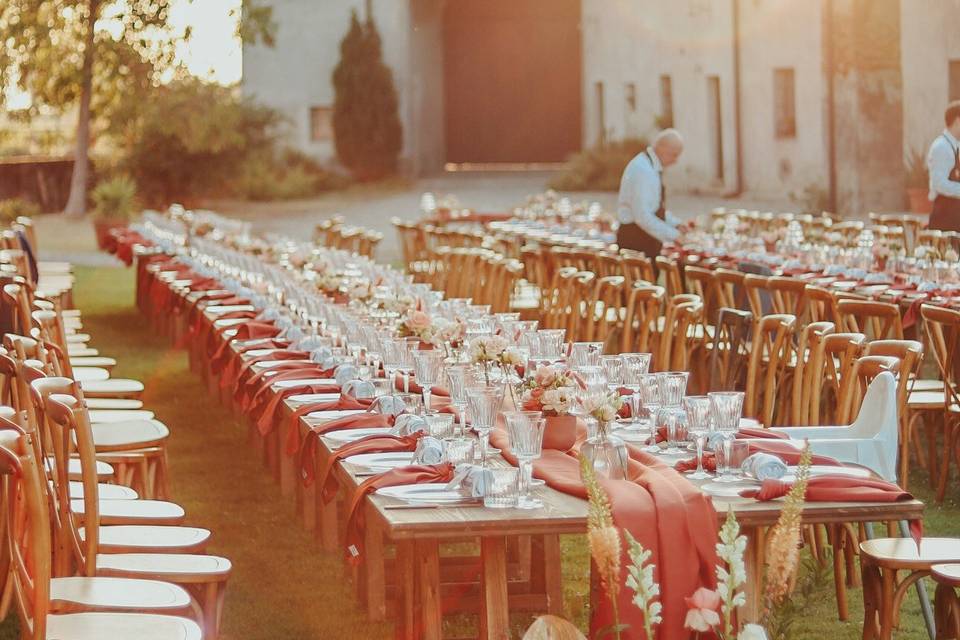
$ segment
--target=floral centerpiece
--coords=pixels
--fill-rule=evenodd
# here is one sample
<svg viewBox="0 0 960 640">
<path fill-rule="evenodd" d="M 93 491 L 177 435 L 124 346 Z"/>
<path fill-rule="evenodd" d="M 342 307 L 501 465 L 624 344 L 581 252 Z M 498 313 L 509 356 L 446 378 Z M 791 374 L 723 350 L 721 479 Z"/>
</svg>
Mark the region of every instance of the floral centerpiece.
<svg viewBox="0 0 960 640">
<path fill-rule="evenodd" d="M 521 400 L 523 409 L 529 411 L 541 411 L 546 417 L 554 417 L 567 416 L 571 411 L 575 398 L 576 381 L 570 372 L 554 366 L 545 365 L 538 368 L 524 383 L 524 390 Z"/>
<path fill-rule="evenodd" d="M 318 290 L 330 296 L 334 297 L 340 294 L 340 289 L 343 284 L 342 278 L 330 272 L 323 272 L 317 274 L 315 281 L 316 286 Z"/>
<path fill-rule="evenodd" d="M 525 365 L 524 359 L 520 351 L 514 347 L 504 338 L 498 335 L 480 336 L 472 340 L 469 345 L 469 355 L 471 362 L 481 366 L 483 370 L 485 380 L 489 385 L 491 368 L 495 368 L 504 373 L 506 367 L 515 367 Z M 511 395 L 515 395 L 512 385 L 510 389 Z"/>
<path fill-rule="evenodd" d="M 628 456 L 624 441 L 611 433 L 610 423 L 614 421 L 623 405 L 623 400 L 619 393 L 611 392 L 598 392 L 586 395 L 581 402 L 584 413 L 595 420 L 596 428 L 581 447 L 581 454 L 592 464 L 594 472 L 612 479 L 621 479 L 626 477 Z"/>
</svg>

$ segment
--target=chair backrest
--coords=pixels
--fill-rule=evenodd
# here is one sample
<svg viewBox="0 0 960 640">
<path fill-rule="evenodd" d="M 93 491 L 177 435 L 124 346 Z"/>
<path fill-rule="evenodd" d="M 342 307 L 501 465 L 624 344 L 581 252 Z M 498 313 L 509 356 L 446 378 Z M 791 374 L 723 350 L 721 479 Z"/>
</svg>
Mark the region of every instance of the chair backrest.
<svg viewBox="0 0 960 640">
<path fill-rule="evenodd" d="M 819 353 L 815 355 L 817 359 L 817 366 L 809 366 L 808 371 L 811 375 L 808 425 L 830 425 L 841 424 L 837 420 L 844 383 L 851 374 L 856 360 L 861 356 L 867 337 L 860 333 L 841 332 L 827 335 L 820 341 Z"/>
<path fill-rule="evenodd" d="M 627 303 L 620 346 L 620 351 L 624 353 L 634 352 L 653 353 L 653 343 L 657 334 L 657 324 L 664 299 L 665 291 L 663 287 L 650 284 L 642 280 L 632 282 L 627 295 Z"/>
<path fill-rule="evenodd" d="M 687 371 L 689 366 L 689 358 L 694 346 L 692 338 L 692 329 L 702 316 L 703 310 L 703 304 L 699 297 L 691 294 L 679 294 L 671 298 L 667 306 L 662 334 L 660 335 L 658 357 L 654 358 L 654 363 L 657 371 Z"/>
<path fill-rule="evenodd" d="M 770 294 L 767 288 L 767 276 L 752 274 L 746 274 L 743 281 L 744 294 L 750 311 L 756 318 L 760 318 L 767 314 L 768 310 L 772 309 Z"/>
<path fill-rule="evenodd" d="M 877 301 L 865 300 L 842 299 L 838 301 L 838 308 L 842 325 L 846 331 L 863 333 L 873 340 L 895 339 L 902 340 L 904 336 L 902 322 L 899 308 L 896 304 Z"/>
<path fill-rule="evenodd" d="M 612 336 L 619 342 L 624 310 L 625 280 L 624 276 L 615 275 L 601 277 L 597 279 L 590 305 L 585 316 L 586 322 L 583 333 L 586 342 L 605 342 Z M 615 351 L 614 345 L 610 345 L 610 351 Z"/>
<path fill-rule="evenodd" d="M 944 382 L 945 394 L 945 410 L 954 405 L 960 406 L 960 311 L 938 307 L 933 305 L 923 304 L 921 308 L 921 313 L 935 360 L 939 369 Z"/>
<path fill-rule="evenodd" d="M 558 269 L 554 274 L 553 283 L 549 292 L 548 302 L 540 324 L 544 328 L 566 328 L 569 315 L 572 311 L 572 305 L 576 295 L 575 280 L 578 273 L 576 267 L 566 266 Z"/>
<path fill-rule="evenodd" d="M 864 352 L 865 356 L 890 356 L 898 358 L 900 362 L 897 389 L 897 396 L 901 419 L 905 421 L 907 400 L 913 383 L 919 376 L 920 369 L 922 365 L 923 344 L 915 340 L 875 340 L 867 343 Z"/>
<path fill-rule="evenodd" d="M 688 293 L 697 295 L 702 299 L 704 306 L 704 323 L 712 325 L 717 322 L 717 314 L 721 295 L 714 271 L 704 267 L 687 264 L 684 269 L 684 277 Z"/>
<path fill-rule="evenodd" d="M 886 372 L 896 375 L 901 367 L 899 358 L 888 356 L 875 356 L 862 356 L 855 362 L 852 372 L 843 388 L 838 416 L 838 424 L 850 424 L 853 420 L 853 416 L 859 413 L 867 389 L 872 381 L 881 373 Z"/>
<path fill-rule="evenodd" d="M 669 297 L 684 293 L 683 280 L 680 264 L 676 260 L 663 256 L 655 256 L 655 263 L 659 270 L 663 273 L 666 287 L 666 292 Z"/>
<path fill-rule="evenodd" d="M 823 368 L 823 355 L 822 342 L 825 337 L 835 331 L 835 324 L 828 322 L 815 322 L 807 325 L 801 330 L 796 352 L 793 376 L 793 389 L 790 410 L 790 423 L 800 426 L 808 424 L 809 418 L 809 405 L 813 392 L 812 386 L 815 380 L 819 381 L 821 375 L 816 373 Z"/>
<path fill-rule="evenodd" d="M 744 408 L 744 415 L 758 419 L 766 427 L 774 425 L 775 418 L 774 412 L 781 383 L 785 380 L 785 373 L 792 349 L 792 340 L 797 318 L 788 314 L 772 314 L 758 319 L 755 323 L 753 331 L 747 377 Z"/>
<path fill-rule="evenodd" d="M 593 316 L 591 305 L 593 298 L 596 276 L 592 271 L 579 271 L 573 279 L 573 288 L 574 294 L 570 300 L 571 312 L 568 317 L 566 327 L 569 341 L 582 341 L 587 331 L 587 324 L 592 320 Z"/>
<path fill-rule="evenodd" d="M 744 388 L 749 358 L 750 331 L 753 323 L 753 317 L 750 312 L 737 309 L 720 308 L 717 319 L 711 355 L 708 382 L 708 391 L 732 391 Z"/>
<path fill-rule="evenodd" d="M 632 287 L 635 282 L 639 281 L 643 281 L 651 285 L 656 285 L 656 279 L 655 273 L 651 259 L 642 252 L 626 249 L 621 249 L 620 252 L 623 275 L 627 278 L 628 286 Z"/>
<path fill-rule="evenodd" d="M 715 277 L 718 287 L 718 293 L 719 297 L 718 302 L 719 306 L 735 309 L 745 309 L 745 298 L 744 281 L 746 274 L 740 271 L 723 268 L 717 268 L 715 271 Z"/>
<path fill-rule="evenodd" d="M 805 292 L 806 282 L 796 278 L 779 276 L 770 276 L 767 281 L 767 287 L 771 293 L 774 312 L 780 314 L 790 314 L 795 316 L 800 326 L 806 325 L 808 315 L 808 299 Z"/>
<path fill-rule="evenodd" d="M 825 321 L 833 323 L 838 327 L 842 328 L 843 326 L 840 320 L 839 311 L 837 304 L 838 300 L 835 294 L 829 290 L 824 288 L 811 285 L 806 285 L 806 295 L 808 302 L 808 308 L 810 316 L 810 320 L 814 322 Z"/>
<path fill-rule="evenodd" d="M 47 638 L 46 621 L 49 611 L 52 546 L 47 503 L 45 497 L 44 482 L 40 464 L 35 458 L 29 436 L 10 429 L 0 429 L 0 472 L 3 476 L 3 504 L 5 508 L 5 535 L 10 565 L 8 586 L 16 602 L 22 638 L 32 640 L 43 640 Z"/>
</svg>

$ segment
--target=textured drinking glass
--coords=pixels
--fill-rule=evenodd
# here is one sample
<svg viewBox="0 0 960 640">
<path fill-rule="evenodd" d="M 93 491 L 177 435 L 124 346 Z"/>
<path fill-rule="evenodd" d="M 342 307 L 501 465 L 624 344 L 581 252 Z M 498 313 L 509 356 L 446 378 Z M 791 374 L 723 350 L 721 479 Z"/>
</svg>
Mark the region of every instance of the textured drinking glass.
<svg viewBox="0 0 960 640">
<path fill-rule="evenodd" d="M 600 357 L 600 364 L 606 376 L 608 388 L 612 391 L 618 392 L 624 383 L 624 363 L 622 358 L 618 355 L 605 355 Z"/>
<path fill-rule="evenodd" d="M 688 396 L 684 401 L 687 417 L 687 431 L 694 439 L 696 447 L 697 470 L 686 473 L 690 479 L 705 479 L 710 478 L 711 474 L 703 470 L 703 451 L 706 438 L 709 434 L 711 422 L 711 403 L 708 396 Z"/>
<path fill-rule="evenodd" d="M 539 356 L 551 360 L 560 360 L 563 356 L 563 349 L 565 333 L 565 329 L 545 329 L 536 331 L 539 339 L 540 351 Z"/>
<path fill-rule="evenodd" d="M 607 378 L 603 368 L 599 366 L 585 366 L 580 367 L 575 370 L 576 375 L 579 376 L 584 396 L 608 391 Z"/>
<path fill-rule="evenodd" d="M 442 440 L 447 440 L 453 438 L 454 434 L 454 415 L 449 413 L 433 413 L 425 416 L 428 426 L 429 435 Z"/>
<path fill-rule="evenodd" d="M 458 412 L 459 416 L 459 436 L 463 436 L 465 432 L 467 400 L 467 365 L 455 365 L 447 368 L 446 375 L 450 397 L 450 402 Z"/>
<path fill-rule="evenodd" d="M 396 393 L 395 397 L 399 398 L 403 403 L 405 413 L 420 415 L 422 414 L 422 398 L 420 395 L 412 393 Z"/>
<path fill-rule="evenodd" d="M 591 366 L 599 366 L 604 343 L 600 342 L 576 342 L 571 345 L 569 359 L 569 363 L 572 368 Z"/>
<path fill-rule="evenodd" d="M 440 350 L 418 350 L 413 353 L 415 372 L 418 384 L 421 386 L 425 410 L 428 414 L 431 409 L 431 394 L 433 385 L 437 383 L 441 373 L 444 355 Z"/>
<path fill-rule="evenodd" d="M 483 502 L 485 507 L 492 508 L 508 508 L 517 507 L 519 469 L 515 467 L 498 467 L 486 469 L 488 473 Z"/>
<path fill-rule="evenodd" d="M 630 390 L 631 428 L 638 428 L 640 423 L 641 396 L 640 389 L 642 376 L 648 374 L 649 367 L 651 360 L 651 353 L 627 353 L 621 355 L 623 362 L 623 368 L 624 386 Z"/>
<path fill-rule="evenodd" d="M 464 463 L 473 463 L 475 458 L 475 446 L 476 442 L 473 438 L 463 437 L 457 437 L 447 442 L 447 460 L 454 466 Z"/>
<path fill-rule="evenodd" d="M 663 406 L 676 407 L 682 405 L 686 390 L 689 372 L 666 372 L 660 376 L 661 392 L 661 401 Z"/>
<path fill-rule="evenodd" d="M 520 464 L 518 508 L 532 509 L 543 507 L 542 501 L 531 497 L 530 492 L 532 476 L 532 465 L 534 460 L 539 458 L 541 454 L 545 422 L 541 412 L 529 411 L 505 412 L 506 425 L 509 437 L 511 450 L 518 460 Z"/>
<path fill-rule="evenodd" d="M 503 400 L 504 390 L 503 385 L 492 386 L 468 387 L 468 404 L 472 420 L 472 426 L 479 436 L 481 445 L 480 449 L 481 459 L 486 462 L 489 454 L 489 435 L 495 425 L 495 421 Z"/>
<path fill-rule="evenodd" d="M 715 429 L 723 436 L 715 452 L 717 463 L 717 482 L 735 482 L 739 479 L 730 472 L 733 442 L 738 428 L 742 410 L 744 396 L 743 392 L 712 392 L 708 394 L 711 402 L 711 407 Z"/>
<path fill-rule="evenodd" d="M 375 392 L 375 396 L 379 397 L 392 394 L 393 390 L 393 380 L 389 378 L 373 378 L 371 381 L 374 386 Z"/>
</svg>

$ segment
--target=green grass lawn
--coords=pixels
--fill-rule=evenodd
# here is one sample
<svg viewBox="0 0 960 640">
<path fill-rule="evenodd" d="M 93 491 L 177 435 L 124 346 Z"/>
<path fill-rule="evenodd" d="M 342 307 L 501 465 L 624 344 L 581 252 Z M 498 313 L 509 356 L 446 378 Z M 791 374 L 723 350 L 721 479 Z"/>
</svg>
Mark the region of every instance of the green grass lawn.
<svg viewBox="0 0 960 640">
<path fill-rule="evenodd" d="M 370 623 L 357 605 L 340 556 L 322 552 L 295 520 L 292 501 L 282 497 L 247 443 L 245 427 L 207 395 L 199 379 L 189 371 L 185 352 L 172 349 L 165 338 L 158 336 L 134 308 L 133 271 L 119 268 L 77 268 L 76 304 L 83 310 L 84 331 L 92 335 L 91 345 L 119 361 L 114 376 L 139 378 L 146 384 L 145 405 L 170 427 L 169 455 L 173 498 L 187 509 L 188 524 L 206 527 L 214 532 L 210 552 L 231 558 L 235 568 L 228 587 L 222 636 L 229 640 L 325 639 L 382 638 L 392 635 L 390 625 Z M 861 596 L 856 588 L 849 591 L 851 619 L 845 623 L 837 622 L 832 582 L 826 573 L 797 608 L 802 612 L 789 637 L 841 640 L 860 638 Z M 583 537 L 569 536 L 563 538 L 566 616 L 583 626 L 588 618 L 588 558 Z M 960 536 L 960 495 L 955 484 L 942 507 L 933 506 L 926 476 L 919 472 L 911 479 L 918 498 L 927 502 L 926 534 Z M 907 596 L 899 639 L 925 639 L 916 596 Z M 454 619 L 447 628 L 458 636 L 471 635 L 472 622 Z M 17 637 L 11 619 L 0 625 L 0 639 Z M 513 626 L 519 632 L 530 621 L 530 616 L 516 616 Z"/>
</svg>

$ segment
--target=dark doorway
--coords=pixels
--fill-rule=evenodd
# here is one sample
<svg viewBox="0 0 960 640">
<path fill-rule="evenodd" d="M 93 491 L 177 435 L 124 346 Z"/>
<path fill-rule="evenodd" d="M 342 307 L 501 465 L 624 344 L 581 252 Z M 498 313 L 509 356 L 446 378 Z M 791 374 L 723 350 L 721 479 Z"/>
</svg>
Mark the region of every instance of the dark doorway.
<svg viewBox="0 0 960 640">
<path fill-rule="evenodd" d="M 444 18 L 444 84 L 447 161 L 486 163 L 509 162 L 560 162 L 581 146 L 581 71 L 580 0 L 457 0 L 446 4 Z"/>
</svg>

